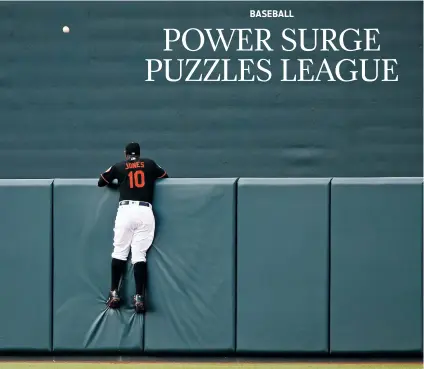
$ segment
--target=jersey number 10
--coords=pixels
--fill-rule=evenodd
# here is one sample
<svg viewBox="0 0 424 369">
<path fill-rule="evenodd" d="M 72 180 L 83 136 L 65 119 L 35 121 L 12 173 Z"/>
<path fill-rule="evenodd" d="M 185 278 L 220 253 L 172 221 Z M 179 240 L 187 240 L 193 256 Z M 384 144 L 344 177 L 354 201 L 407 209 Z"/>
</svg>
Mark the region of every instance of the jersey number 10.
<svg viewBox="0 0 424 369">
<path fill-rule="evenodd" d="M 138 170 L 136 171 L 131 171 L 128 173 L 129 181 L 129 187 L 132 188 L 137 187 L 135 188 L 140 188 L 144 187 L 145 183 L 144 171 Z"/>
</svg>

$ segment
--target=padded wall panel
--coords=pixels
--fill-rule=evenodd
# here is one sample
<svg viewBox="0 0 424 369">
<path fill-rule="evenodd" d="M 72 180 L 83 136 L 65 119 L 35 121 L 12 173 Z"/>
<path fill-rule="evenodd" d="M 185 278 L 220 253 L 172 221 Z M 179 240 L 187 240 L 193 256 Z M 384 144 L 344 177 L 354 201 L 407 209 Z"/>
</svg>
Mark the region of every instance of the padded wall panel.
<svg viewBox="0 0 424 369">
<path fill-rule="evenodd" d="M 102 350 L 141 351 L 143 346 L 143 316 L 135 314 L 131 304 L 131 296 L 135 293 L 131 266 L 127 266 L 129 270 L 123 292 L 124 306 L 119 310 L 108 309 L 105 304 L 110 285 L 110 266 L 113 247 L 113 227 L 117 208 L 118 196 L 114 190 L 97 187 L 97 180 L 54 180 L 54 350 Z"/>
<path fill-rule="evenodd" d="M 237 352 L 326 352 L 328 348 L 328 258 L 329 241 L 328 237 L 329 221 L 329 179 L 251 179 L 243 178 L 238 181 L 237 232 L 238 245 L 237 250 Z"/>
<path fill-rule="evenodd" d="M 155 211 L 157 218 L 157 232 L 154 244 L 148 255 L 148 294 L 145 333 L 145 350 L 151 352 L 155 351 L 182 352 L 213 352 L 234 350 L 235 310 L 234 266 L 235 244 L 235 179 L 170 179 L 158 184 L 155 197 Z"/>
<path fill-rule="evenodd" d="M 409 351 L 422 349 L 422 179 L 334 179 L 332 183 L 331 200 L 331 352 Z"/>
<path fill-rule="evenodd" d="M 1 292 L 0 315 L 0 350 L 40 350 L 47 351 L 51 349 L 51 238 L 52 180 L 0 180 L 0 196 L 1 210 L 0 233 L 1 237 L 0 246 L 0 268 Z"/>
</svg>

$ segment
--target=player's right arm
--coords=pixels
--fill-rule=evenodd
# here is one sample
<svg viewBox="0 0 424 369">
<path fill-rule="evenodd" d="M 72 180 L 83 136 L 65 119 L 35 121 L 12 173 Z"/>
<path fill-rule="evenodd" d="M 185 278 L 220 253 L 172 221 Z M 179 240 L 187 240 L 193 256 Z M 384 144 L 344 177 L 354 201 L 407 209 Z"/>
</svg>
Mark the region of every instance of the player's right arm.
<svg viewBox="0 0 424 369">
<path fill-rule="evenodd" d="M 102 187 L 106 186 L 110 187 L 115 188 L 118 186 L 113 183 L 112 183 L 114 179 L 117 179 L 116 174 L 116 170 L 115 166 L 113 166 L 111 167 L 100 175 L 98 182 L 98 187 Z"/>
</svg>

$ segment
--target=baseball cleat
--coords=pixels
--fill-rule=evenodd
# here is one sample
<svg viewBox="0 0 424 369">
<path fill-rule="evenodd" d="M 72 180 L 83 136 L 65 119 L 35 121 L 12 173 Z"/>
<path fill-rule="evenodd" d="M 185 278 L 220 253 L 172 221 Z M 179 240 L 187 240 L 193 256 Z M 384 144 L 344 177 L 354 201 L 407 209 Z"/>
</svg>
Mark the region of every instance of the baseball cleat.
<svg viewBox="0 0 424 369">
<path fill-rule="evenodd" d="M 143 296 L 139 295 L 135 295 L 134 298 L 135 309 L 136 313 L 140 314 L 145 312 L 145 305 Z"/>
<path fill-rule="evenodd" d="M 120 302 L 120 298 L 117 292 L 116 291 L 112 291 L 109 293 L 109 297 L 107 301 L 107 304 L 109 308 L 115 309 L 119 308 Z"/>
</svg>

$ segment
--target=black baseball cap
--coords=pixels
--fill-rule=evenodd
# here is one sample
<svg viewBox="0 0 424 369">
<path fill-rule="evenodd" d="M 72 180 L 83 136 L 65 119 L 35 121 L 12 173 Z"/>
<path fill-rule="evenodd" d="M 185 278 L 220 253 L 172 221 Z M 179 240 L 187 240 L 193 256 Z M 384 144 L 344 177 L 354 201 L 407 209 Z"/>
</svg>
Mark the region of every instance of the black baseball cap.
<svg viewBox="0 0 424 369">
<path fill-rule="evenodd" d="M 140 146 L 138 143 L 132 142 L 128 144 L 127 143 L 125 150 L 126 155 L 135 155 L 139 156 L 140 154 Z"/>
</svg>

